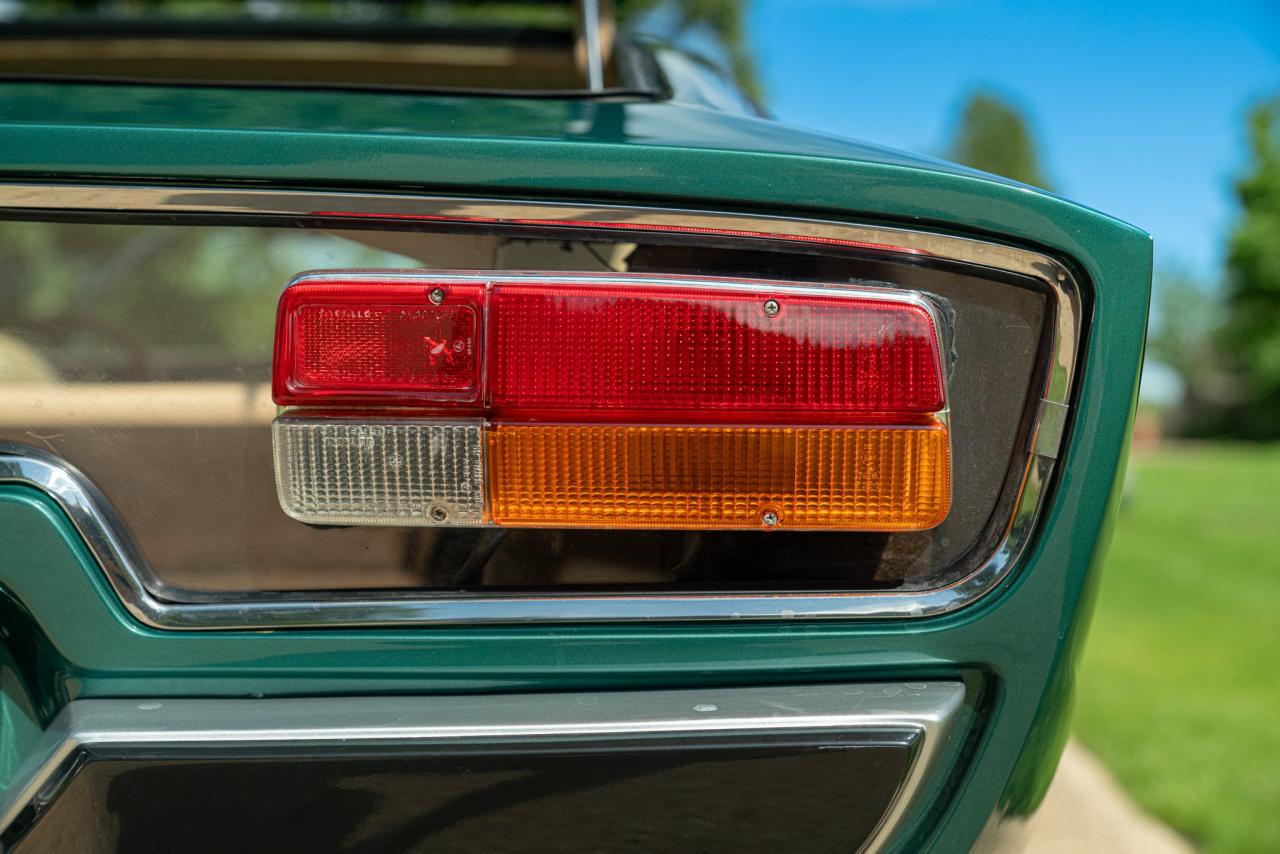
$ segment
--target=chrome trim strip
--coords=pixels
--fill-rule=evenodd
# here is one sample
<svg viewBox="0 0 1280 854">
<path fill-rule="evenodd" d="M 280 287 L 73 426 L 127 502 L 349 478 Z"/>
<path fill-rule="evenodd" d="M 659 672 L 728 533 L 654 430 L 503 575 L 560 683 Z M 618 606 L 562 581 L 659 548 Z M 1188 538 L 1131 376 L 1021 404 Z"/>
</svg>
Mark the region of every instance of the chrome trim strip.
<svg viewBox="0 0 1280 854">
<path fill-rule="evenodd" d="M 0 834 L 31 809 L 38 816 L 55 800 L 86 748 L 101 756 L 163 750 L 165 758 L 184 750 L 307 750 L 311 756 L 329 751 L 379 747 L 428 748 L 456 743 L 500 743 L 542 738 L 587 742 L 594 739 L 639 736 L 678 736 L 684 738 L 731 733 L 751 734 L 866 733 L 871 744 L 906 735 L 916 736 L 915 753 L 903 784 L 865 851 L 880 851 L 918 799 L 924 782 L 934 771 L 964 699 L 963 684 L 948 682 L 679 690 L 675 691 L 467 696 L 279 699 L 152 700 L 75 700 L 68 704 L 45 732 L 0 798 Z"/>
<path fill-rule="evenodd" d="M 604 91 L 604 51 L 601 28 L 602 20 L 599 0 L 578 0 L 578 11 L 582 37 L 585 52 L 587 89 L 593 92 Z"/>
<path fill-rule="evenodd" d="M 181 187 L 50 184 L 4 184 L 0 186 L 0 211 L 131 213 L 143 212 L 300 217 L 337 220 L 373 218 L 443 224 L 502 226 L 506 228 L 541 227 L 631 229 L 710 236 L 720 232 L 734 238 L 812 244 L 830 244 L 877 249 L 891 253 L 930 256 L 1038 279 L 1051 289 L 1058 304 L 1058 320 L 1052 350 L 1054 357 L 1043 398 L 1068 404 L 1081 324 L 1079 287 L 1069 269 L 1053 257 L 1030 250 L 984 240 L 896 227 L 698 210 L 410 195 Z"/>
<path fill-rule="evenodd" d="M 1052 459 L 1056 459 L 1066 428 L 1070 408 L 1064 404 L 1042 399 L 1036 421 L 1031 447 L 1032 453 Z"/>
<path fill-rule="evenodd" d="M 1043 503 L 1061 439 L 1056 428 L 1040 438 L 1041 408 L 1032 427 L 1033 453 L 1009 524 L 993 555 L 969 576 L 947 587 L 924 591 L 739 594 L 549 594 L 486 596 L 467 595 L 375 594 L 355 598 L 347 594 L 244 595 L 198 602 L 179 602 L 164 598 L 164 587 L 142 559 L 107 502 L 87 480 L 67 464 L 33 449 L 12 445 L 0 447 L 0 481 L 21 482 L 43 490 L 63 507 L 90 547 L 124 605 L 140 621 L 158 628 L 201 629 L 652 620 L 886 618 L 922 617 L 952 612 L 991 591 L 1006 577 L 1026 546 Z M 450 225 L 478 225 L 507 228 L 635 230 L 709 236 L 723 233 L 737 241 L 845 246 L 911 257 L 928 256 L 1040 280 L 1054 296 L 1056 319 L 1042 400 L 1060 406 L 1063 425 L 1075 375 L 1082 320 L 1080 290 L 1069 269 L 1052 257 L 1029 250 L 976 239 L 884 226 L 704 211 L 404 195 L 175 187 L 0 184 L 0 211 L 128 213 L 304 217 L 340 221 L 366 217 Z"/>
</svg>

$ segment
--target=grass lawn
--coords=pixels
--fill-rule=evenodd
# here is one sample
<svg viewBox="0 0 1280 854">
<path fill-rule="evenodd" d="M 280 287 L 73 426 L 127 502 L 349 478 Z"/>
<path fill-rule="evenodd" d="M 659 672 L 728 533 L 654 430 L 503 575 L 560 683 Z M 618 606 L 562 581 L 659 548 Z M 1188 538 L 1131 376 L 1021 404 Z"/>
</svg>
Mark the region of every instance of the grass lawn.
<svg viewBox="0 0 1280 854">
<path fill-rule="evenodd" d="M 1130 493 L 1119 517 L 1079 678 L 1076 731 L 1142 805 L 1208 852 L 1280 852 L 1280 446 L 1206 445 L 1171 448 L 1134 458 Z"/>
</svg>

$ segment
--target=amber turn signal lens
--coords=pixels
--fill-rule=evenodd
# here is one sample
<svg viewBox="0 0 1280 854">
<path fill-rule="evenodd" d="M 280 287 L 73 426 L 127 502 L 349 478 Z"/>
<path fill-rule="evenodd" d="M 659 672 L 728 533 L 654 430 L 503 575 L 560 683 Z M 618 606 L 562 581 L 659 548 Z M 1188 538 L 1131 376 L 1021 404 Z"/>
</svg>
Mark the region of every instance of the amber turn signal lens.
<svg viewBox="0 0 1280 854">
<path fill-rule="evenodd" d="M 928 529 L 942 522 L 950 507 L 949 443 L 946 427 L 933 421 L 923 426 L 887 427 L 691 427 L 683 426 L 493 425 L 488 432 L 491 520 L 502 525 L 631 528 L 771 528 L 891 531 Z"/>
</svg>

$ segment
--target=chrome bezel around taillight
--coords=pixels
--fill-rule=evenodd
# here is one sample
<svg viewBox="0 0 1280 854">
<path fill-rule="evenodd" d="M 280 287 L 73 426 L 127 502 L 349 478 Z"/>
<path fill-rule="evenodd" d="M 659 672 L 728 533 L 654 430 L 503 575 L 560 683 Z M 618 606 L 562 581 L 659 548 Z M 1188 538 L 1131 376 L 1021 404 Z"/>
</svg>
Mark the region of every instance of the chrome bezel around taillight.
<svg viewBox="0 0 1280 854">
<path fill-rule="evenodd" d="M 87 215 L 235 216 L 243 219 L 304 220 L 337 225 L 371 219 L 543 233 L 626 235 L 629 231 L 734 240 L 765 248 L 819 244 L 907 259 L 936 259 L 998 274 L 1012 274 L 1037 280 L 1051 295 L 1052 318 L 1038 408 L 1028 427 L 1028 460 L 1016 483 L 1016 499 L 998 545 L 978 568 L 957 582 L 931 590 L 893 591 L 762 593 L 471 594 L 446 596 L 363 593 L 201 596 L 197 602 L 157 593 L 163 588 L 100 493 L 68 464 L 44 452 L 12 444 L 0 450 L 0 481 L 21 482 L 40 488 L 60 504 L 85 539 L 117 595 L 133 615 L 146 624 L 173 630 L 362 625 L 749 619 L 926 617 L 951 612 L 980 598 L 1007 577 L 1027 545 L 1042 510 L 1069 418 L 1082 330 L 1081 290 L 1070 268 L 1048 254 L 1002 243 L 919 230 L 833 221 L 656 208 L 397 195 L 206 188 L 22 184 L 0 187 L 0 209 Z"/>
</svg>

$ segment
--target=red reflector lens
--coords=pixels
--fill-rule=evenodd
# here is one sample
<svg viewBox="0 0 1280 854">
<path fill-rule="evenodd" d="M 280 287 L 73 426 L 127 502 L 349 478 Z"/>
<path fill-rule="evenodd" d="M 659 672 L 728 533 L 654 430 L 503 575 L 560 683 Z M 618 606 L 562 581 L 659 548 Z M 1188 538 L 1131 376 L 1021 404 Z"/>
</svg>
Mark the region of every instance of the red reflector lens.
<svg viewBox="0 0 1280 854">
<path fill-rule="evenodd" d="M 864 413 L 933 413 L 944 407 L 937 331 L 930 313 L 916 302 L 817 294 L 780 289 L 776 292 L 656 286 L 586 286 L 572 284 L 496 285 L 490 296 L 490 398 L 495 411 L 546 410 L 695 411 L 716 421 L 729 412 L 752 415 L 804 413 L 806 420 Z"/>
<path fill-rule="evenodd" d="M 397 284 L 341 283 L 297 283 L 285 292 L 280 310 L 273 394 L 277 403 L 386 401 L 391 402 L 434 401 L 475 402 L 480 396 L 479 329 L 483 290 L 478 284 L 436 288 Z"/>
<path fill-rule="evenodd" d="M 327 386 L 361 383 L 369 387 L 398 388 L 408 386 L 446 390 L 466 389 L 474 384 L 476 316 L 469 307 L 396 308 L 363 309 L 320 305 L 304 307 L 296 316 L 297 359 L 295 377 L 304 385 Z"/>
</svg>

